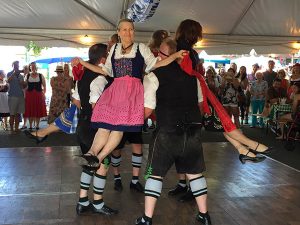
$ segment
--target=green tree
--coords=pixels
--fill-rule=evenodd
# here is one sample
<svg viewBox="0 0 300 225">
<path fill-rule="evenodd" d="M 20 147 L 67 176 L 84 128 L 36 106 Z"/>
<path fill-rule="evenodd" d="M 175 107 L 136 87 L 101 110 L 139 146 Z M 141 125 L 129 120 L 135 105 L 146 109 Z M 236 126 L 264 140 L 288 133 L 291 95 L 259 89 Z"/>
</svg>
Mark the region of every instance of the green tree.
<svg viewBox="0 0 300 225">
<path fill-rule="evenodd" d="M 31 41 L 30 41 L 26 47 L 27 51 L 29 52 L 33 51 L 32 52 L 34 56 L 38 56 L 40 55 L 42 50 L 45 49 L 47 49 L 47 47 L 42 47 L 38 46 L 35 42 Z"/>
</svg>

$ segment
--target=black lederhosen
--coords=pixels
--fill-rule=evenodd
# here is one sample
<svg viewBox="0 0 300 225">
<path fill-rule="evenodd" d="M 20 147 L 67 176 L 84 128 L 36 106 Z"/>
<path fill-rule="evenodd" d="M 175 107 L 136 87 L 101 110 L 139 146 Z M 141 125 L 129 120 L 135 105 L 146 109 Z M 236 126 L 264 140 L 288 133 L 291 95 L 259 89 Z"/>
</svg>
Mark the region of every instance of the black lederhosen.
<svg viewBox="0 0 300 225">
<path fill-rule="evenodd" d="M 76 130 L 77 138 L 79 145 L 80 145 L 82 154 L 83 154 L 87 153 L 90 149 L 92 145 L 94 138 L 95 135 L 97 131 L 97 129 L 93 129 L 91 126 L 91 124 L 90 117 L 82 115 L 79 115 L 77 128 Z"/>
<path fill-rule="evenodd" d="M 157 128 L 154 133 L 152 139 L 153 137 L 149 150 L 148 160 L 148 164 L 147 169 L 150 165 L 152 168 L 152 175 L 164 177 L 173 164 L 176 163 L 178 173 L 197 174 L 201 173 L 205 170 L 205 166 L 202 146 L 201 139 L 201 126 L 192 126 L 188 128 L 178 128 L 171 127 Z"/>
<path fill-rule="evenodd" d="M 124 131 L 123 136 L 120 143 L 119 144 L 116 148 L 117 149 L 122 149 L 124 148 L 127 141 L 131 144 L 143 144 L 142 133 L 143 132 L 125 132 Z"/>
</svg>

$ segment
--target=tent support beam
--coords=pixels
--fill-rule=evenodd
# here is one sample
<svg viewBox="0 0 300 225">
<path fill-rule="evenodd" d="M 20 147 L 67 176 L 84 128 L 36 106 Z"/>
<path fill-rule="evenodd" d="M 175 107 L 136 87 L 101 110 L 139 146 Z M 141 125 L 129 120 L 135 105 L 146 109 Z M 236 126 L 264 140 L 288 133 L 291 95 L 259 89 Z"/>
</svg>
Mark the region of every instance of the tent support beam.
<svg viewBox="0 0 300 225">
<path fill-rule="evenodd" d="M 123 0 L 123 2 L 122 11 L 120 15 L 120 19 L 127 18 L 127 11 L 129 3 L 129 0 Z"/>
<path fill-rule="evenodd" d="M 114 27 L 116 27 L 116 24 L 113 23 L 103 16 L 93 8 L 88 5 L 80 0 L 74 0 L 74 2 L 78 3 L 80 5 L 85 8 L 89 11 L 91 12 L 101 19 L 108 23 Z"/>
<path fill-rule="evenodd" d="M 230 32 L 229 35 L 232 35 L 236 29 L 242 21 L 252 6 L 254 4 L 255 0 L 251 0 L 247 6 L 238 19 L 235 23 Z"/>
</svg>

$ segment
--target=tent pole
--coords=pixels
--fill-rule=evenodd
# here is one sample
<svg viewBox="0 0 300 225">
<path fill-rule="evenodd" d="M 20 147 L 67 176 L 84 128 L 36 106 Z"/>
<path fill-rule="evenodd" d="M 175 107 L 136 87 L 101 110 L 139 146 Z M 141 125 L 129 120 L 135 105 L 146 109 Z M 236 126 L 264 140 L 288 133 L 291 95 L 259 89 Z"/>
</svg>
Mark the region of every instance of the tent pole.
<svg viewBox="0 0 300 225">
<path fill-rule="evenodd" d="M 127 13 L 128 15 L 127 11 L 129 3 L 129 1 L 127 0 L 123 0 L 123 4 L 122 11 L 120 15 L 120 19 L 125 18 L 127 18 Z"/>
</svg>

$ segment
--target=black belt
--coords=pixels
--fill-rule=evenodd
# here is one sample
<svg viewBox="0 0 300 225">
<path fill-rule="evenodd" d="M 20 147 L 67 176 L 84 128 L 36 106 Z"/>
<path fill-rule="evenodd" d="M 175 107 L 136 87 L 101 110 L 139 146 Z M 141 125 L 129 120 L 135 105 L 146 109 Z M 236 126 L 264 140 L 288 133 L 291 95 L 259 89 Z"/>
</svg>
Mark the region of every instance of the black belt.
<svg viewBox="0 0 300 225">
<path fill-rule="evenodd" d="M 173 125 L 165 125 L 156 127 L 160 130 L 172 133 L 182 134 L 190 129 L 195 128 L 202 128 L 202 123 L 200 122 L 186 122 L 188 123 L 184 123 Z"/>
</svg>

